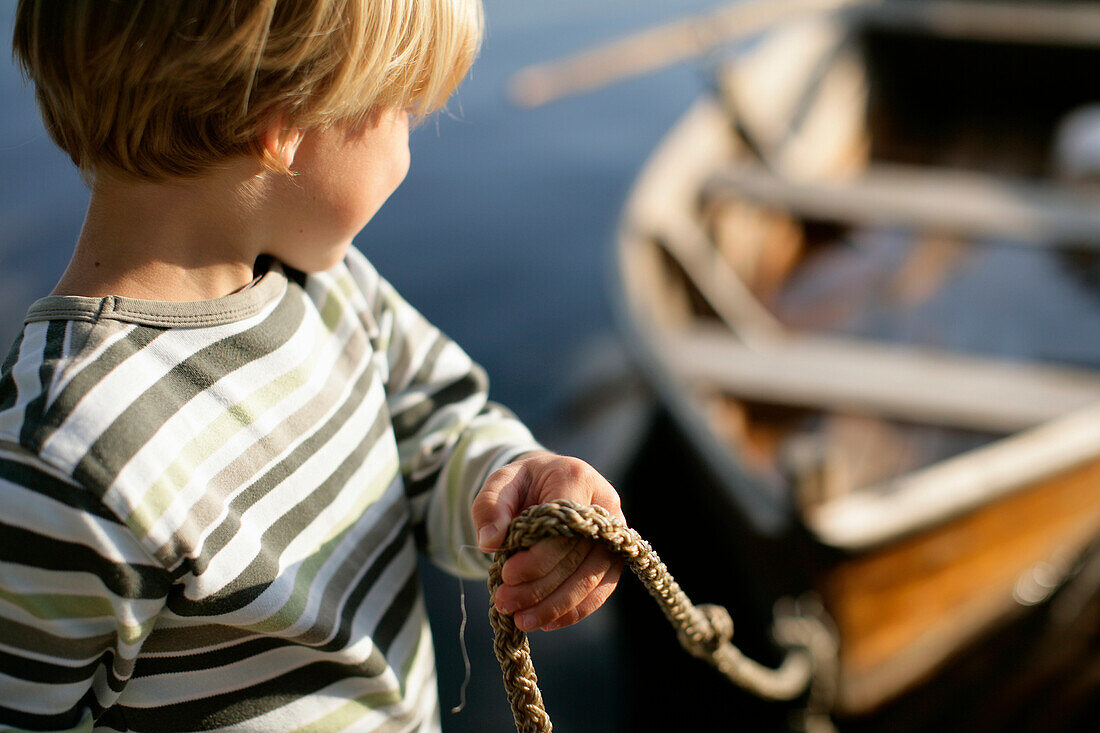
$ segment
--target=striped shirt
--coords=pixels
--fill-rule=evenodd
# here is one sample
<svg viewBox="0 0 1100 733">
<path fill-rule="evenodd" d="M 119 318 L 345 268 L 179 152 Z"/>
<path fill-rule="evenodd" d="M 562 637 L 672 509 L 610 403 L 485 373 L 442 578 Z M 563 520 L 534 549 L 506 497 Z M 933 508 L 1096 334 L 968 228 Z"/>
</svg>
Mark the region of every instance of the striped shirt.
<svg viewBox="0 0 1100 733">
<path fill-rule="evenodd" d="M 19 728 L 62 730 L 414 731 L 439 729 L 434 657 L 416 570 L 417 548 L 446 569 L 468 577 L 484 573 L 486 559 L 476 550 L 470 504 L 489 473 L 538 445 L 512 414 L 486 400 L 486 376 L 459 348 L 423 319 L 353 248 L 341 267 L 305 276 L 273 264 L 250 288 L 222 299 L 193 303 L 165 303 L 119 298 L 49 297 L 36 302 L 0 374 L 0 723 Z"/>
</svg>

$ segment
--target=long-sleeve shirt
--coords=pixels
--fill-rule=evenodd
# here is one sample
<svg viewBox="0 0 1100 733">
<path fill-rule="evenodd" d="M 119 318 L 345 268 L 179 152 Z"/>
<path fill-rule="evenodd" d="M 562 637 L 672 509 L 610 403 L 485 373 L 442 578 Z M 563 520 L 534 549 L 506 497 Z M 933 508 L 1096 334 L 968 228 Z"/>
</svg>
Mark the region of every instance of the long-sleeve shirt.
<svg viewBox="0 0 1100 733">
<path fill-rule="evenodd" d="M 326 273 L 303 275 L 273 264 L 249 289 L 214 301 L 171 303 L 120 298 L 48 297 L 36 302 L 0 374 L 0 725 L 47 730 L 434 730 L 439 727 L 434 658 L 415 565 L 418 547 L 444 568 L 467 577 L 485 572 L 469 513 L 473 497 L 491 472 L 538 445 L 512 414 L 488 401 L 485 373 L 399 296 L 354 248 L 342 265 Z"/>
</svg>

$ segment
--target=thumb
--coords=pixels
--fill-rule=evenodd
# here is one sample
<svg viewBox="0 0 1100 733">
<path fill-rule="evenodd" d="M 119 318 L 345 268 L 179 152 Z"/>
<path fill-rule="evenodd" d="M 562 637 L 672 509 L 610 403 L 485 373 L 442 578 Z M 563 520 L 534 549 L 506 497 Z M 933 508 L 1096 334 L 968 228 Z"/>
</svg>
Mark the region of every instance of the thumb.
<svg viewBox="0 0 1100 733">
<path fill-rule="evenodd" d="M 530 475 L 524 464 L 509 464 L 495 471 L 487 480 L 475 499 L 472 508 L 472 516 L 477 536 L 479 549 L 483 552 L 492 552 L 500 548 L 506 537 L 508 527 L 512 519 L 519 514 L 523 507 L 523 502 L 530 485 Z"/>
</svg>

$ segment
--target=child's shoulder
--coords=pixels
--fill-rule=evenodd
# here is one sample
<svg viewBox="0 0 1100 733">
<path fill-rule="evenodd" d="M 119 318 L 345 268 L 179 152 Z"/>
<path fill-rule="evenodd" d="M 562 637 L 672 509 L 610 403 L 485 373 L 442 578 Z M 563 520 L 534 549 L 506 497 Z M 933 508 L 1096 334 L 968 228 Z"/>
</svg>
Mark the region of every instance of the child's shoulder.
<svg viewBox="0 0 1100 733">
<path fill-rule="evenodd" d="M 57 448 L 59 438 L 48 445 L 45 437 L 64 427 L 67 433 L 88 432 L 80 442 L 95 440 L 95 431 L 107 429 L 106 419 L 141 420 L 137 413 L 152 414 L 221 380 L 226 374 L 280 348 L 302 324 L 302 301 L 320 317 L 371 321 L 383 290 L 388 287 L 368 259 L 353 247 L 343 262 L 328 272 L 306 275 L 274 265 L 250 288 L 219 300 L 190 303 L 136 301 L 122 298 L 48 297 L 31 306 L 22 331 L 0 367 L 0 439 L 27 444 L 34 450 Z M 162 392 L 164 399 L 151 397 Z"/>
<path fill-rule="evenodd" d="M 74 436 L 95 432 L 95 421 L 86 419 L 105 405 L 119 405 L 124 398 L 117 388 L 104 399 L 84 401 L 130 355 L 150 343 L 152 335 L 120 320 L 101 317 L 104 299 L 50 296 L 35 303 L 28 312 L 22 328 L 0 368 L 0 440 L 12 448 L 17 447 L 42 465 L 56 469 L 59 475 L 70 476 L 79 460 L 74 457 L 73 442 L 93 443 L 94 438 L 74 440 Z M 76 405 L 82 405 L 82 413 L 77 415 Z"/>
<path fill-rule="evenodd" d="M 93 313 L 78 313 L 75 309 L 65 314 L 56 309 L 60 304 L 59 299 L 49 298 L 41 301 L 30 311 L 21 331 L 12 345 L 0 369 L 0 439 L 22 443 L 35 429 L 36 423 L 43 418 L 53 393 L 71 379 L 71 370 L 74 365 L 87 360 L 88 351 L 95 351 L 95 345 L 111 339 L 109 331 L 117 330 L 107 323 L 97 322 Z M 35 312 L 40 303 L 45 307 Z"/>
</svg>

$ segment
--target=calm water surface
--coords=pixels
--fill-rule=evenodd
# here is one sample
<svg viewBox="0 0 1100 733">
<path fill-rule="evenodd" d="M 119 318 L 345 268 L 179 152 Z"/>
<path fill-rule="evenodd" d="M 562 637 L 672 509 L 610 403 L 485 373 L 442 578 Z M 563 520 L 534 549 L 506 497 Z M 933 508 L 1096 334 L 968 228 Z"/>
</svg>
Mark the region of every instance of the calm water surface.
<svg viewBox="0 0 1100 733">
<path fill-rule="evenodd" d="M 481 58 L 447 114 L 412 133 L 412 169 L 405 183 L 356 242 L 404 295 L 490 371 L 494 398 L 515 409 L 551 447 L 565 446 L 586 457 L 607 454 L 578 438 L 580 427 L 563 416 L 593 372 L 621 362 L 606 290 L 611 232 L 631 180 L 649 149 L 706 83 L 702 68 L 683 66 L 535 110 L 518 110 L 506 98 L 508 76 L 524 65 L 551 59 L 647 25 L 719 5 L 713 0 L 486 0 L 488 35 Z M 0 34 L 3 40 L 0 86 L 0 339 L 6 347 L 20 327 L 23 312 L 34 299 L 48 292 L 65 266 L 82 219 L 88 193 L 66 157 L 55 151 L 40 125 L 31 93 L 8 60 L 14 0 L 0 0 Z M 607 614 L 599 614 L 579 628 L 534 639 L 544 690 L 559 730 L 583 731 L 615 729 L 614 632 Z M 448 731 L 506 731 L 511 723 L 484 622 L 485 599 L 479 584 L 467 584 L 472 619 L 468 640 L 475 668 L 467 712 L 444 718 Z M 428 571 L 445 709 L 457 701 L 462 662 L 457 659 L 457 582 Z"/>
</svg>

